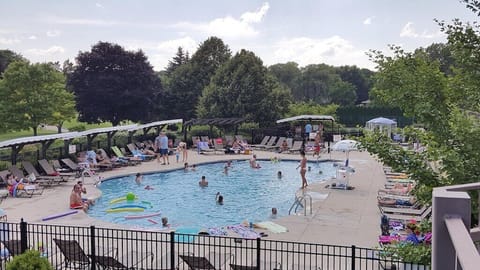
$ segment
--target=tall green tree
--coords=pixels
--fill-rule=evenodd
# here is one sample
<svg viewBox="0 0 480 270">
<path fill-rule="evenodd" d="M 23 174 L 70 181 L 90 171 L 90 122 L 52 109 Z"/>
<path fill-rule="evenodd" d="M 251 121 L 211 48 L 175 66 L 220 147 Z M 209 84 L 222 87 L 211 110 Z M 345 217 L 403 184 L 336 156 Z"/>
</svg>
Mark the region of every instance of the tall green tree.
<svg viewBox="0 0 480 270">
<path fill-rule="evenodd" d="M 338 74 L 339 74 L 342 81 L 347 82 L 351 84 L 355 87 L 355 91 L 357 99 L 356 98 L 355 104 L 358 104 L 369 99 L 369 91 L 371 90 L 373 83 L 373 76 L 374 72 L 367 69 L 361 69 L 355 66 L 342 66 L 335 69 Z"/>
<path fill-rule="evenodd" d="M 274 76 L 275 76 L 280 83 L 285 86 L 289 88 L 290 92 L 293 89 L 297 89 L 299 81 L 301 75 L 301 71 L 297 63 L 293 62 L 288 62 L 284 64 L 276 64 L 268 67 L 268 71 Z"/>
<path fill-rule="evenodd" d="M 200 117 L 244 117 L 251 121 L 257 122 L 261 126 L 268 126 L 281 117 L 287 112 L 290 101 L 290 95 L 288 90 L 281 87 L 276 79 L 269 75 L 261 60 L 252 52 L 241 50 L 230 60 L 221 67 L 212 79 L 210 83 L 204 90 L 197 108 L 197 112 Z"/>
<path fill-rule="evenodd" d="M 80 120 L 92 123 L 98 123 L 104 121 L 109 121 L 114 125 L 118 125 L 121 121 L 128 120 L 136 122 L 144 122 L 156 120 L 161 109 L 161 95 L 162 87 L 159 77 L 154 73 L 153 68 L 142 51 L 127 51 L 119 45 L 105 42 L 99 42 L 92 47 L 91 51 L 81 52 L 76 58 L 76 64 L 73 71 L 68 75 L 68 86 L 76 95 L 76 104 Z"/>
<path fill-rule="evenodd" d="M 2 74 L 7 68 L 10 63 L 17 61 L 27 61 L 24 57 L 10 50 L 0 50 L 0 79 L 2 78 Z"/>
<path fill-rule="evenodd" d="M 0 119 L 5 128 L 15 130 L 21 130 L 31 128 L 34 135 L 37 135 L 37 129 L 40 124 L 53 124 L 60 125 L 66 120 L 72 119 L 75 115 L 75 111 L 73 107 L 74 101 L 74 96 L 65 90 L 65 79 L 64 75 L 49 64 L 31 64 L 23 62 L 14 62 L 10 64 L 4 73 L 4 79 L 0 81 L 0 94 L 3 98 L 0 101 Z"/>
<path fill-rule="evenodd" d="M 231 56 L 230 48 L 220 39 L 216 37 L 210 37 L 202 43 L 187 63 L 176 68 L 169 77 L 169 82 L 166 97 L 168 104 L 168 109 L 165 113 L 170 117 L 175 118 L 191 119 L 196 117 L 195 108 L 204 88 L 209 84 L 211 79 L 219 67 L 229 60 Z"/>
<path fill-rule="evenodd" d="M 166 75 L 168 76 L 180 66 L 186 64 L 189 60 L 189 56 L 188 52 L 184 52 L 183 48 L 182 47 L 178 47 L 176 55 L 170 60 L 167 67 L 165 71 Z"/>
</svg>

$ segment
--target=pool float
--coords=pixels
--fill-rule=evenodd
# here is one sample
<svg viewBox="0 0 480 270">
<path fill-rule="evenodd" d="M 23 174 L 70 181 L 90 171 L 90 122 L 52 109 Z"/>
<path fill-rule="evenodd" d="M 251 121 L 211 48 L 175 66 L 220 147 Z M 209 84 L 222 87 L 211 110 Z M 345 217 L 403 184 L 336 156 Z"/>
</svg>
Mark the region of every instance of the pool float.
<svg viewBox="0 0 480 270">
<path fill-rule="evenodd" d="M 134 215 L 126 216 L 123 218 L 128 219 L 137 219 L 148 218 L 157 216 L 161 215 L 161 212 L 154 212 L 156 213 L 152 213 L 143 215 Z"/>
<path fill-rule="evenodd" d="M 111 209 L 107 209 L 106 212 L 108 213 L 125 212 L 142 212 L 146 209 L 142 208 L 136 207 L 131 207 L 129 208 L 123 208 Z"/>
<path fill-rule="evenodd" d="M 124 204 L 126 205 L 121 205 L 109 208 L 112 209 L 130 208 L 140 208 L 147 209 L 147 207 L 145 206 L 140 205 L 136 204 Z"/>
<path fill-rule="evenodd" d="M 62 217 L 70 215 L 75 214 L 79 211 L 77 210 L 74 210 L 70 211 L 58 214 L 52 215 L 42 218 L 42 221 L 46 221 Z"/>
<path fill-rule="evenodd" d="M 152 219 L 147 219 L 148 221 L 154 224 L 158 224 L 159 223 L 154 220 Z"/>
<path fill-rule="evenodd" d="M 120 203 L 118 202 L 126 201 L 131 202 L 137 199 L 138 199 L 136 195 L 130 192 L 124 197 L 122 197 L 110 200 L 110 204 Z"/>
</svg>

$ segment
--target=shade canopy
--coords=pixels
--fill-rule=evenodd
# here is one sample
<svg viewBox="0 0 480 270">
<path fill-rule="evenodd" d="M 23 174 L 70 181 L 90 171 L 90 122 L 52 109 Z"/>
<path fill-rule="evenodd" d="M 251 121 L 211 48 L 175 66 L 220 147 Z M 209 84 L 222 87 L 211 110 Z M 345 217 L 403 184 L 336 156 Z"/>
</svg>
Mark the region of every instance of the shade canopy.
<svg viewBox="0 0 480 270">
<path fill-rule="evenodd" d="M 372 120 L 367 121 L 367 124 L 384 125 L 396 125 L 397 123 L 397 122 L 391 119 L 386 118 L 382 117 L 377 117 L 379 118 L 370 119 Z"/>
<path fill-rule="evenodd" d="M 384 132 L 389 136 L 391 136 L 392 130 L 396 128 L 397 126 L 397 122 L 391 119 L 386 118 L 382 117 L 378 117 L 370 120 L 366 122 L 366 129 L 371 130 L 378 130 Z"/>
<path fill-rule="evenodd" d="M 296 116 L 282 119 L 276 121 L 277 124 L 288 122 L 299 121 L 335 121 L 335 120 L 332 116 L 324 115 L 298 115 L 300 116 Z"/>
</svg>

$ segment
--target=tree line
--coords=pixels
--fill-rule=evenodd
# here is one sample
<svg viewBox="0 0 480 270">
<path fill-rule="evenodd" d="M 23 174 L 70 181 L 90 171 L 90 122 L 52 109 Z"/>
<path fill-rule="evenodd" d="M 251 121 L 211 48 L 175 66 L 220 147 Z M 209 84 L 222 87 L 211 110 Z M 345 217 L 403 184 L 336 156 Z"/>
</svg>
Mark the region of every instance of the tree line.
<svg viewBox="0 0 480 270">
<path fill-rule="evenodd" d="M 36 136 L 38 124 L 52 124 L 60 129 L 64 122 L 77 116 L 80 121 L 95 123 L 108 121 L 115 125 L 127 120 L 141 123 L 161 119 L 186 118 L 243 117 L 262 126 L 271 126 L 278 119 L 299 111 L 296 107 L 322 111 L 322 106 L 331 105 L 341 106 L 357 104 L 368 98 L 368 92 L 372 86 L 374 72 L 354 66 L 335 67 L 324 64 L 318 64 L 301 67 L 293 62 L 266 67 L 260 58 L 250 51 L 241 50 L 233 55 L 228 46 L 219 38 L 211 37 L 199 44 L 196 51 L 191 55 L 180 47 L 163 71 L 155 72 L 143 51 L 128 51 L 118 44 L 98 41 L 89 51 L 79 52 L 74 62 L 33 64 L 18 54 L 9 50 L 0 50 L 0 93 L 4 98 L 0 102 L 0 131 L 32 129 Z M 326 107 L 327 112 L 333 107 Z"/>
</svg>

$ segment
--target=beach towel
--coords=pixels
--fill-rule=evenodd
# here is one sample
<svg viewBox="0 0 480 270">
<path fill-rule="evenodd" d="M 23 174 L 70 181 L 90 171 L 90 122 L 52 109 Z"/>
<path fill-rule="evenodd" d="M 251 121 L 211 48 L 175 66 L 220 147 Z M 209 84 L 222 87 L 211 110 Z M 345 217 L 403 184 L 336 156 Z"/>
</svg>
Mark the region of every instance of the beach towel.
<svg viewBox="0 0 480 270">
<path fill-rule="evenodd" d="M 208 228 L 208 231 L 209 235 L 214 236 L 226 236 L 227 234 L 227 230 L 226 232 L 225 228 L 221 227 L 222 228 L 218 227 L 213 227 L 215 228 Z"/>
<path fill-rule="evenodd" d="M 248 239 L 253 239 L 260 238 L 261 236 L 261 235 L 250 228 L 248 228 L 240 224 L 238 225 L 231 225 L 226 227 L 239 235 L 243 238 Z"/>
<path fill-rule="evenodd" d="M 287 228 L 283 226 L 270 221 L 263 221 L 265 222 L 260 222 L 256 224 L 257 227 L 263 229 L 269 230 L 270 232 L 277 233 L 283 233 L 288 231 L 288 229 Z"/>
</svg>

